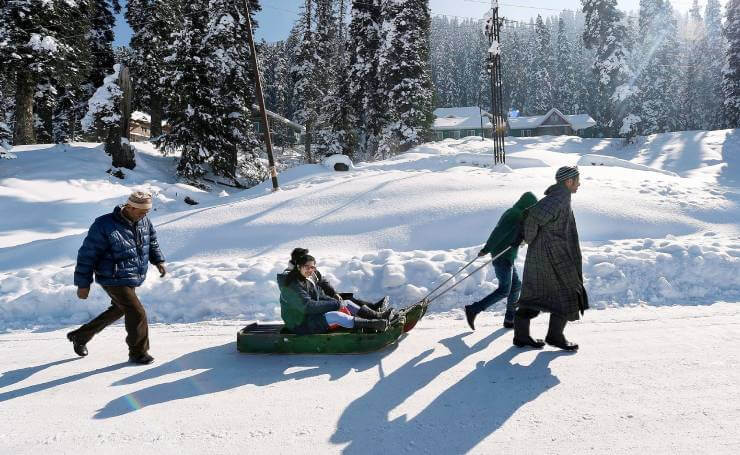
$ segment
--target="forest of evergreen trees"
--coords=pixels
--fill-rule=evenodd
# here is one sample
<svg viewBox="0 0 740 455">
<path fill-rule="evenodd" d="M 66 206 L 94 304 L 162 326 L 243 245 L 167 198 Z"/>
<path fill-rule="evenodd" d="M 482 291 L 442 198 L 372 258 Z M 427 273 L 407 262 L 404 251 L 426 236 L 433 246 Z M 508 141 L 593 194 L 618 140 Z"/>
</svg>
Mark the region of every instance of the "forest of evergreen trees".
<svg viewBox="0 0 740 455">
<path fill-rule="evenodd" d="M 554 106 L 566 114 L 587 113 L 599 121 L 594 133 L 603 136 L 629 136 L 671 131 L 736 127 L 738 91 L 736 87 L 737 45 L 737 0 L 728 1 L 725 11 L 718 0 L 708 0 L 702 5 L 696 0 L 687 14 L 675 12 L 669 0 L 641 0 L 639 11 L 623 12 L 616 9 L 616 0 L 583 0 L 583 11 L 562 11 L 559 15 L 533 18 L 528 22 L 507 21 L 503 26 L 501 40 L 505 108 L 519 111 L 520 115 L 541 115 Z M 489 47 L 480 19 L 432 16 L 429 31 L 429 74 L 432 80 L 432 107 L 479 106 L 490 107 L 490 79 L 486 71 L 485 56 Z M 290 71 L 295 61 L 295 51 L 301 44 L 301 22 L 286 40 L 263 45 L 263 58 L 270 72 L 266 74 L 268 105 L 292 118 L 299 108 L 293 97 L 295 83 Z M 334 35 L 335 48 L 366 61 L 378 54 L 379 47 L 367 46 L 380 19 L 370 16 L 370 0 L 363 0 L 352 5 L 353 24 L 367 40 L 358 44 L 352 41 L 352 32 Z M 346 61 L 334 60 L 330 73 L 346 74 Z M 377 108 L 352 100 L 355 106 L 364 106 L 360 115 L 377 114 Z M 360 78 L 372 77 L 374 72 L 351 74 L 354 83 Z M 364 15 L 371 18 L 362 23 L 354 19 Z M 376 133 L 383 127 L 369 125 Z"/>
<path fill-rule="evenodd" d="M 254 100 L 254 78 L 246 32 L 246 0 L 128 0 L 125 15 L 134 33 L 130 47 L 113 49 L 113 14 L 120 11 L 118 0 L 0 0 L 0 145 L 68 142 L 101 134 L 93 128 L 116 120 L 97 98 L 104 92 L 114 104 L 120 95 L 111 77 L 115 62 L 128 65 L 135 89 L 134 108 L 151 113 L 154 141 L 164 153 L 181 152 L 177 173 L 194 181 L 208 172 L 253 183 L 267 176 L 251 111 Z M 268 109 L 306 125 L 306 159 L 311 162 L 331 153 L 345 153 L 357 160 L 383 159 L 429 139 L 433 108 L 478 105 L 486 109 L 490 103 L 490 78 L 486 71 L 486 53 L 490 46 L 478 19 L 432 16 L 427 0 L 304 0 L 299 17 L 286 40 L 258 45 Z M 625 137 L 680 130 L 740 127 L 740 0 L 694 2 L 690 12 L 680 15 L 667 0 L 640 0 L 639 10 L 626 13 L 616 8 L 616 0 L 582 0 L 582 10 L 521 22 L 505 21 L 501 41 L 505 108 L 519 111 L 520 115 L 542 114 L 554 106 L 565 113 L 588 113 L 599 122 L 595 135 Z M 277 127 L 276 143 L 294 142 L 294 135 Z M 252 17 L 261 8 L 259 0 L 248 0 Z M 171 128 L 164 134 L 160 125 L 165 118 Z"/>
</svg>

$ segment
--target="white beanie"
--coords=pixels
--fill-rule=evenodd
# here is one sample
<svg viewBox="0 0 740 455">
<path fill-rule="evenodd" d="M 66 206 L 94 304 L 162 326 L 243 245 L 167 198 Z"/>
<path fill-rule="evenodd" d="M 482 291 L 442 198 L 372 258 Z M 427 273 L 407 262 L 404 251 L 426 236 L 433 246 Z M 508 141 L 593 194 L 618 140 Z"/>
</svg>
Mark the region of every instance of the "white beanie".
<svg viewBox="0 0 740 455">
<path fill-rule="evenodd" d="M 152 198 L 151 194 L 145 192 L 139 191 L 134 191 L 129 197 L 125 204 L 131 207 L 141 209 L 152 209 Z"/>
</svg>

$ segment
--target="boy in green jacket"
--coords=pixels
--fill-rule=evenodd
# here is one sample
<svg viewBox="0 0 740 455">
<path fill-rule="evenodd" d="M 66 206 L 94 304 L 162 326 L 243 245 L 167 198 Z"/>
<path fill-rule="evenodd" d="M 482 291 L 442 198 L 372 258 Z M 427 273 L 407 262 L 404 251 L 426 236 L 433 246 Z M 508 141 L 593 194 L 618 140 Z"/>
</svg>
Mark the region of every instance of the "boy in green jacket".
<svg viewBox="0 0 740 455">
<path fill-rule="evenodd" d="M 526 209 L 537 203 L 537 199 L 533 193 L 529 192 L 523 194 L 513 207 L 505 211 L 502 215 L 483 248 L 478 254 L 479 257 L 489 254 L 494 257 L 511 245 L 512 248 L 492 262 L 498 282 L 498 288 L 493 292 L 481 300 L 464 307 L 467 321 L 471 329 L 475 330 L 474 322 L 477 315 L 504 297 L 507 297 L 507 305 L 504 321 L 504 327 L 509 329 L 513 328 L 515 308 L 521 289 L 521 283 L 514 263 L 517 256 L 519 245 L 513 245 L 521 236 L 521 228 Z"/>
</svg>

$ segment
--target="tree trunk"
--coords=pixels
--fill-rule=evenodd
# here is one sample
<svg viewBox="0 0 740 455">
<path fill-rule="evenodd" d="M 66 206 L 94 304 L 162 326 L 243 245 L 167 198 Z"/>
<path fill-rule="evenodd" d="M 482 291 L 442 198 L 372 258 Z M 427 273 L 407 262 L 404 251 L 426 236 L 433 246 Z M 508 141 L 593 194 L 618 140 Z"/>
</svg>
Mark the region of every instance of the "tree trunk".
<svg viewBox="0 0 740 455">
<path fill-rule="evenodd" d="M 312 132 L 312 125 L 307 125 L 304 127 L 306 128 L 304 138 L 304 142 L 305 158 L 307 163 L 313 163 L 312 150 L 311 152 Z"/>
<path fill-rule="evenodd" d="M 131 112 L 132 90 L 128 69 L 126 66 L 122 66 L 119 76 L 118 83 L 123 93 L 122 97 L 118 106 L 121 118 L 118 124 L 110 127 L 106 144 L 106 150 L 112 157 L 112 165 L 115 167 L 124 167 L 128 169 L 134 169 L 136 164 L 135 161 L 134 150 L 129 141 L 130 117 Z"/>
<path fill-rule="evenodd" d="M 157 94 L 152 94 L 150 104 L 150 117 L 151 121 L 150 128 L 150 137 L 155 138 L 162 135 L 162 120 L 163 114 L 162 103 L 162 99 L 161 95 Z"/>
<path fill-rule="evenodd" d="M 14 145 L 20 145 L 35 144 L 36 140 L 34 131 L 33 106 L 33 97 L 35 85 L 34 74 L 24 68 L 17 71 L 16 92 L 15 120 L 13 140 Z"/>
</svg>

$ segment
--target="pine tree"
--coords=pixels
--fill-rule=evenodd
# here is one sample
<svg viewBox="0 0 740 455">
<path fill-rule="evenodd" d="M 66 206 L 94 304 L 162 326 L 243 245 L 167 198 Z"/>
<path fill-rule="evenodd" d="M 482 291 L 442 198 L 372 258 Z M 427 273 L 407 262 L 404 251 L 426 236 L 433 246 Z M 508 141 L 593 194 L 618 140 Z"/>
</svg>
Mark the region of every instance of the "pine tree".
<svg viewBox="0 0 740 455">
<path fill-rule="evenodd" d="M 429 70 L 429 49 L 428 38 L 431 21 L 429 13 L 428 0 L 399 0 L 387 3 L 388 7 L 383 9 L 389 33 L 381 49 L 380 72 L 381 87 L 384 99 L 389 101 L 388 114 L 376 157 L 385 158 L 399 152 L 403 152 L 422 142 L 428 137 L 432 121 L 432 85 Z"/>
<path fill-rule="evenodd" d="M 636 84 L 639 89 L 640 123 L 641 134 L 650 134 L 672 130 L 675 126 L 676 113 L 673 102 L 678 96 L 678 88 L 675 78 L 678 69 L 676 65 L 679 60 L 676 23 L 670 3 L 663 0 L 640 0 L 639 27 L 642 46 L 639 50 L 640 66 L 637 70 L 639 75 Z"/>
<path fill-rule="evenodd" d="M 7 80 L 1 72 L 0 74 L 0 157 L 6 156 L 9 157 L 9 155 L 5 155 L 6 151 L 10 150 L 12 139 L 12 131 L 7 122 L 6 112 L 9 111 L 7 89 Z"/>
<path fill-rule="evenodd" d="M 250 186 L 264 179 L 267 170 L 258 155 L 260 144 L 256 137 L 251 119 L 254 89 L 246 20 L 254 20 L 246 17 L 243 5 L 226 0 L 199 0 L 188 3 L 184 9 L 182 30 L 175 34 L 169 56 L 164 60 L 174 64 L 168 73 L 173 109 L 171 116 L 172 131 L 155 141 L 166 152 L 182 151 L 178 166 L 178 175 L 195 182 L 210 170 L 215 174 L 238 181 L 238 177 L 244 178 Z M 257 0 L 250 0 L 250 13 L 255 14 L 260 8 Z"/>
<path fill-rule="evenodd" d="M 726 19 L 724 31 L 725 36 L 729 44 L 727 51 L 727 63 L 724 71 L 723 86 L 725 97 L 724 105 L 729 127 L 734 128 L 740 127 L 740 0 L 729 0 L 726 6 Z"/>
<path fill-rule="evenodd" d="M 75 56 L 86 53 L 86 44 L 83 38 L 88 31 L 85 21 L 80 21 L 89 11 L 87 2 L 81 1 L 71 3 L 61 0 L 16 0 L 3 2 L 0 13 L 0 59 L 3 63 L 1 70 L 9 80 L 14 81 L 15 107 L 13 140 L 16 145 L 36 143 L 34 127 L 35 116 L 34 109 L 34 95 L 38 82 L 42 83 L 55 74 L 78 70 Z"/>
<path fill-rule="evenodd" d="M 585 48 L 596 50 L 595 60 L 592 67 L 594 76 L 598 85 L 598 91 L 596 95 L 598 102 L 598 109 L 591 115 L 597 119 L 599 131 L 608 135 L 613 135 L 619 132 L 624 135 L 630 135 L 635 118 L 629 110 L 629 99 L 634 95 L 629 82 L 631 74 L 627 61 L 626 51 L 624 44 L 626 31 L 622 22 L 623 14 L 616 7 L 616 0 L 582 0 L 583 10 L 586 16 L 583 37 Z M 629 125 L 625 124 L 625 119 L 629 119 Z"/>
<path fill-rule="evenodd" d="M 706 37 L 703 21 L 697 0 L 694 0 L 693 5 L 688 15 L 685 27 L 682 62 L 684 69 L 680 78 L 680 92 L 681 106 L 679 114 L 679 129 L 686 130 L 694 130 L 706 127 L 705 117 L 707 113 L 701 104 L 701 96 L 707 91 L 705 73 Z"/>
<path fill-rule="evenodd" d="M 522 115 L 536 115 L 543 114 L 536 108 L 536 97 L 535 76 L 539 69 L 537 57 L 537 37 L 534 19 L 531 19 L 527 28 L 524 45 L 525 53 L 525 57 L 523 62 L 524 68 L 524 78 L 522 81 L 527 91 L 522 108 Z"/>
<path fill-rule="evenodd" d="M 358 132 L 357 152 L 353 156 L 354 161 L 368 159 L 370 154 L 374 152 L 378 142 L 384 122 L 385 100 L 379 97 L 379 63 L 382 27 L 381 0 L 353 0 L 349 36 L 350 67 L 349 72 L 349 97 L 353 114 L 354 129 Z"/>
<path fill-rule="evenodd" d="M 299 20 L 301 31 L 301 40 L 295 50 L 294 61 L 291 71 L 294 82 L 293 101 L 296 108 L 294 115 L 296 120 L 305 126 L 305 160 L 310 163 L 314 161 L 312 146 L 314 132 L 318 119 L 318 104 L 320 95 L 318 86 L 316 85 L 317 57 L 314 50 L 315 40 L 312 28 L 312 20 L 313 0 L 306 0 L 302 15 Z"/>
<path fill-rule="evenodd" d="M 527 112 L 528 100 L 530 93 L 528 84 L 529 78 L 529 69 L 526 63 L 531 56 L 531 50 L 528 46 L 528 28 L 524 26 L 503 28 L 502 35 L 502 74 L 504 96 L 508 101 L 505 107 L 520 111 L 523 115 Z M 486 72 L 487 100 L 486 105 L 490 104 L 490 76 Z"/>
<path fill-rule="evenodd" d="M 543 21 L 542 17 L 538 14 L 536 22 L 536 37 L 535 62 L 533 77 L 533 84 L 534 98 L 532 106 L 532 110 L 537 114 L 544 114 L 550 110 L 553 106 L 553 87 L 550 70 L 551 50 L 550 34 Z"/>
<path fill-rule="evenodd" d="M 151 121 L 151 137 L 156 138 L 162 134 L 162 121 L 165 116 L 165 109 L 171 96 L 168 85 L 162 83 L 170 69 L 170 63 L 165 61 L 172 43 L 172 36 L 183 26 L 182 3 L 178 0 L 129 0 L 125 18 L 134 32 L 131 41 L 132 58 L 130 62 L 131 72 L 136 85 L 137 100 L 150 115 Z"/>
<path fill-rule="evenodd" d="M 566 30 L 565 20 L 561 16 L 558 22 L 556 56 L 556 61 L 554 77 L 554 106 L 566 114 L 574 114 L 578 103 L 577 85 L 576 78 L 576 68 L 574 62 L 574 49 L 569 36 Z"/>
<path fill-rule="evenodd" d="M 702 104 L 707 113 L 707 129 L 717 129 L 726 127 L 726 117 L 724 111 L 724 94 L 722 84 L 724 67 L 726 59 L 727 42 L 723 35 L 721 6 L 718 0 L 707 0 L 704 15 L 706 39 L 706 52 L 705 56 L 706 72 L 706 84 L 707 88 L 704 94 Z"/>
<path fill-rule="evenodd" d="M 346 132 L 343 117 L 341 88 L 343 81 L 339 73 L 345 70 L 338 66 L 339 53 L 337 47 L 340 24 L 333 0 L 317 0 L 316 17 L 316 32 L 314 36 L 314 58 L 315 66 L 313 74 L 313 83 L 317 91 L 317 101 L 316 136 L 318 148 L 317 153 L 322 157 L 343 152 L 346 140 L 345 136 Z"/>
<path fill-rule="evenodd" d="M 289 105 L 290 97 L 288 91 L 292 91 L 292 85 L 289 81 L 289 60 L 285 41 L 280 41 L 273 43 L 268 43 L 263 40 L 258 49 L 263 80 L 263 91 L 267 108 L 285 117 L 291 117 Z M 270 124 L 271 130 L 275 133 L 272 138 L 274 144 L 279 145 L 294 144 L 294 131 L 277 122 Z"/>
</svg>

